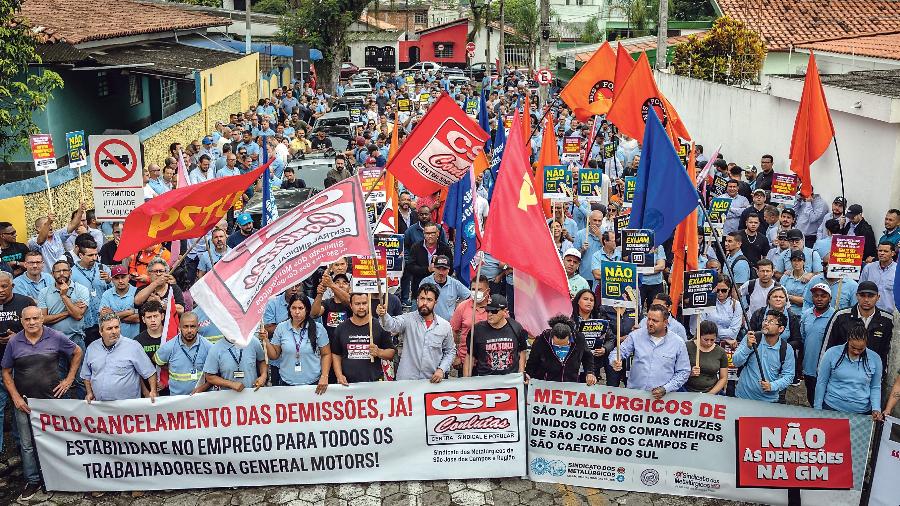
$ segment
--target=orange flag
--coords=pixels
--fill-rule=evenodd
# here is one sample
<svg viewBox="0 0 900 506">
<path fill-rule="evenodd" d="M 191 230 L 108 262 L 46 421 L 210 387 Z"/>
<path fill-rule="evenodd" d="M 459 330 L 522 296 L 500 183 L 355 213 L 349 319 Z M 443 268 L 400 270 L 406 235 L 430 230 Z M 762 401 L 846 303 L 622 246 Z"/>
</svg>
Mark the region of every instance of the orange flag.
<svg viewBox="0 0 900 506">
<path fill-rule="evenodd" d="M 673 315 L 677 314 L 677 309 L 682 297 L 683 287 L 683 273 L 687 270 L 696 270 L 698 266 L 699 241 L 698 234 L 698 214 L 695 208 L 676 228 L 672 245 L 673 259 L 670 281 L 670 295 L 673 301 L 671 310 Z M 692 144 L 687 170 L 688 175 L 692 182 L 696 180 L 695 150 Z"/>
<path fill-rule="evenodd" d="M 793 132 L 790 153 L 791 162 L 790 167 L 793 172 L 797 174 L 802 183 L 801 192 L 802 197 L 808 197 L 812 194 L 813 188 L 810 175 L 810 165 L 818 159 L 830 145 L 835 134 L 833 125 L 822 86 L 814 55 L 811 51 L 803 90 Z"/>
<path fill-rule="evenodd" d="M 675 136 L 690 140 L 690 136 L 674 108 L 658 90 L 647 58 L 646 53 L 642 53 L 613 103 L 606 118 L 616 125 L 620 131 L 631 137 L 638 139 L 643 139 L 645 124 L 649 107 L 653 106 L 663 125 L 673 138 L 673 145 L 676 140 Z"/>
<path fill-rule="evenodd" d="M 560 93 L 560 97 L 573 111 L 579 121 L 585 121 L 592 116 L 606 114 L 612 102 L 613 88 L 616 72 L 616 56 L 608 42 L 605 42 L 579 70 Z"/>
<path fill-rule="evenodd" d="M 387 196 L 386 200 L 388 211 L 393 218 L 392 225 L 395 234 L 398 226 L 398 199 L 396 180 L 391 172 L 385 170 L 385 188 Z M 391 133 L 391 140 L 388 155 L 388 163 L 393 158 L 399 148 L 399 131 L 400 123 L 398 119 L 398 112 L 395 112 L 395 117 L 394 126 Z"/>
<path fill-rule="evenodd" d="M 560 165 L 556 136 L 554 128 L 554 119 L 552 113 L 548 113 L 545 120 L 541 147 L 535 173 L 534 184 L 536 194 L 542 203 L 542 208 L 546 217 L 551 218 L 552 216 L 551 203 L 550 199 L 543 199 L 544 175 L 544 167 L 550 165 Z"/>
<path fill-rule="evenodd" d="M 624 86 L 625 82 L 630 74 L 635 64 L 635 63 L 629 53 L 619 41 L 617 46 L 616 55 L 616 60 L 614 76 L 613 99 L 617 98 Z"/>
</svg>

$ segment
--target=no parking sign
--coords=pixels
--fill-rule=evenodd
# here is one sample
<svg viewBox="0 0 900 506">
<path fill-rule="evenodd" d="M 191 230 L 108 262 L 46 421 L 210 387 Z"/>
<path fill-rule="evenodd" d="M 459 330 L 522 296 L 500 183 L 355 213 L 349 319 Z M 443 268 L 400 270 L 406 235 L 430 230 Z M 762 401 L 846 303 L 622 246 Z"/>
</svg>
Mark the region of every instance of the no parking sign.
<svg viewBox="0 0 900 506">
<path fill-rule="evenodd" d="M 138 135 L 91 135 L 89 141 L 92 179 L 97 220 L 123 221 L 130 212 L 143 203 L 143 177 Z"/>
</svg>

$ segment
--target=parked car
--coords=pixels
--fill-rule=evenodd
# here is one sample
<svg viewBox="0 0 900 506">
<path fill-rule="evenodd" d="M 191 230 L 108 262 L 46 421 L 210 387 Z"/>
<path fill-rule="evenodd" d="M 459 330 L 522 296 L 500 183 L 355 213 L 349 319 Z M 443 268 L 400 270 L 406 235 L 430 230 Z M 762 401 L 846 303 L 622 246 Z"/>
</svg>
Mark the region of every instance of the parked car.
<svg viewBox="0 0 900 506">
<path fill-rule="evenodd" d="M 313 133 L 323 129 L 328 136 L 334 136 L 343 138 L 349 141 L 352 135 L 352 122 L 349 110 L 347 111 L 332 111 L 317 118 L 313 125 Z"/>
<path fill-rule="evenodd" d="M 465 71 L 468 76 L 471 72 L 472 79 L 480 81 L 485 77 L 486 71 L 491 75 L 495 75 L 497 72 L 496 64 L 492 62 L 490 63 L 481 62 L 479 63 L 475 63 L 469 66 Z"/>
<path fill-rule="evenodd" d="M 442 69 L 443 67 L 439 64 L 435 62 L 429 61 L 424 61 L 413 64 L 404 71 L 414 72 L 418 72 L 425 71 L 433 74 Z"/>
<path fill-rule="evenodd" d="M 290 211 L 310 198 L 321 190 L 320 188 L 310 187 L 297 189 L 290 189 L 272 188 L 271 191 L 274 197 L 279 217 Z M 261 228 L 262 224 L 262 211 L 263 207 L 262 196 L 262 192 L 255 192 L 254 196 L 248 201 L 245 208 L 245 212 L 249 213 L 253 220 L 255 228 Z"/>
<path fill-rule="evenodd" d="M 359 71 L 359 67 L 352 63 L 348 62 L 343 62 L 341 65 L 340 78 L 345 79 L 350 78 L 351 76 Z"/>
<path fill-rule="evenodd" d="M 371 85 L 368 80 L 364 79 L 359 79 L 355 78 L 351 81 L 349 89 L 344 91 L 353 90 L 363 90 L 369 93 L 372 93 L 373 89 Z"/>
<path fill-rule="evenodd" d="M 451 84 L 458 84 L 462 85 L 469 84 L 470 80 L 468 74 L 465 74 L 463 70 L 456 68 L 446 67 L 441 70 L 441 73 L 446 75 Z"/>
</svg>

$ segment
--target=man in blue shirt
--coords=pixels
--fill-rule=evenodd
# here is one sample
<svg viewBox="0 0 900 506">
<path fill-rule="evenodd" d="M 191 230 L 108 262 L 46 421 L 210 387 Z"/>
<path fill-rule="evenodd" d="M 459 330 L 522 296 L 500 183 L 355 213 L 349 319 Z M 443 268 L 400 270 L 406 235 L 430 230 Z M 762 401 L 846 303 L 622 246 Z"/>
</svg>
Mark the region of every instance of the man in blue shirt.
<svg viewBox="0 0 900 506">
<path fill-rule="evenodd" d="M 723 273 L 730 274 L 736 287 L 739 287 L 750 280 L 750 267 L 749 260 L 742 254 L 741 249 L 743 238 L 739 232 L 732 232 L 727 235 L 725 239 L 724 249 L 726 254 L 725 263 L 723 267 Z"/>
<path fill-rule="evenodd" d="M 192 393 L 198 385 L 209 351 L 212 346 L 206 339 L 198 335 L 199 321 L 196 315 L 191 312 L 186 312 L 181 315 L 178 335 L 160 346 L 154 356 L 154 362 L 160 366 L 168 366 L 170 395 L 187 395 Z"/>
<path fill-rule="evenodd" d="M 756 333 L 751 332 L 742 340 L 733 356 L 733 364 L 738 367 L 743 367 L 735 391 L 735 397 L 768 402 L 777 402 L 781 393 L 791 385 L 795 374 L 795 363 L 793 348 L 780 337 L 787 324 L 787 317 L 779 311 L 771 310 L 764 319 L 762 326 L 763 341 L 758 344 Z"/>
<path fill-rule="evenodd" d="M 813 306 L 803 310 L 801 317 L 800 328 L 804 350 L 811 350 L 803 355 L 802 362 L 802 369 L 809 405 L 813 404 L 815 396 L 817 369 L 819 360 L 819 352 L 823 345 L 828 324 L 835 311 L 831 304 L 832 296 L 831 288 L 825 283 L 818 283 L 811 287 Z"/>
<path fill-rule="evenodd" d="M 257 390 L 266 384 L 268 373 L 268 368 L 265 358 L 265 353 L 259 339 L 253 338 L 246 348 L 239 348 L 225 339 L 221 339 L 213 345 L 208 354 L 203 369 L 206 381 L 204 386 L 211 386 L 221 390 L 230 389 L 239 392 L 246 388 Z M 260 329 L 260 333 L 266 333 L 265 329 Z"/>
<path fill-rule="evenodd" d="M 790 257 L 790 251 L 803 251 L 805 258 L 804 268 L 806 273 L 812 273 L 814 274 L 822 272 L 823 267 L 822 263 L 822 259 L 816 251 L 805 246 L 805 237 L 799 229 L 794 228 L 787 231 L 787 237 L 789 245 L 789 249 L 781 254 L 774 262 L 776 274 L 776 279 L 780 280 L 785 271 L 791 270 Z"/>
<path fill-rule="evenodd" d="M 458 303 L 469 298 L 470 294 L 470 290 L 457 279 L 448 275 L 451 267 L 449 257 L 442 255 L 435 255 L 432 260 L 433 273 L 427 277 L 423 278 L 416 289 L 427 283 L 433 284 L 439 287 L 440 293 L 434 309 L 435 314 L 449 321 Z"/>
<path fill-rule="evenodd" d="M 75 247 L 78 255 L 78 260 L 72 267 L 72 281 L 83 286 L 87 289 L 90 297 L 88 307 L 83 320 L 86 346 L 99 338 L 99 332 L 97 327 L 99 319 L 101 296 L 110 286 L 110 274 L 107 267 L 98 262 L 98 252 L 97 245 L 92 239 L 83 239 L 80 235 Z"/>
<path fill-rule="evenodd" d="M 85 347 L 84 336 L 84 318 L 87 311 L 90 297 L 88 289 L 81 285 L 71 280 L 71 268 L 65 260 L 57 260 L 52 267 L 52 274 L 54 278 L 54 285 L 41 291 L 38 297 L 37 304 L 43 311 L 44 319 L 43 324 L 60 332 L 70 339 L 83 351 Z M 73 385 L 75 398 L 83 399 L 85 394 L 84 386 L 79 377 Z M 59 364 L 60 377 L 64 376 L 69 368 L 69 363 L 61 360 Z"/>
<path fill-rule="evenodd" d="M 111 275 L 113 286 L 105 291 L 100 298 L 99 307 L 101 321 L 105 313 L 114 313 L 118 317 L 121 336 L 134 339 L 140 331 L 140 318 L 134 304 L 134 298 L 137 288 L 129 284 L 129 275 L 127 269 L 121 265 L 116 265 L 111 268 Z"/>
<path fill-rule="evenodd" d="M 211 247 L 208 247 L 206 254 L 199 256 L 197 275 L 199 280 L 205 273 L 210 271 L 215 264 L 231 250 L 227 245 L 227 237 L 226 232 L 222 229 L 217 227 L 213 229 L 211 239 Z"/>
<path fill-rule="evenodd" d="M 655 399 L 660 399 L 667 393 L 679 390 L 688 380 L 691 370 L 687 349 L 683 340 L 668 328 L 667 321 L 669 309 L 661 305 L 653 304 L 647 313 L 646 326 L 633 331 L 621 342 L 620 360 L 612 359 L 613 370 L 621 372 L 623 361 L 630 357 L 634 356 L 627 387 L 651 392 Z"/>
<path fill-rule="evenodd" d="M 260 145 L 256 143 L 251 132 L 246 130 L 243 132 L 243 140 L 237 146 L 238 153 L 242 149 L 246 150 L 246 154 L 251 156 L 254 161 L 254 164 L 258 163 L 258 159 L 261 152 Z"/>
<path fill-rule="evenodd" d="M 54 231 L 53 228 L 55 217 L 52 213 L 46 217 L 38 218 L 34 224 L 37 231 L 37 235 L 29 240 L 28 245 L 29 249 L 41 252 L 45 260 L 44 268 L 46 272 L 50 273 L 52 263 L 62 257 L 65 253 L 65 243 L 74 232 L 80 224 L 85 212 L 85 206 L 82 202 L 79 209 L 75 212 L 70 221 L 65 227 Z"/>
<path fill-rule="evenodd" d="M 593 259 L 594 254 L 602 249 L 601 231 L 601 227 L 603 219 L 603 213 L 598 210 L 590 212 L 587 228 L 578 231 L 573 238 L 573 246 L 579 249 L 583 258 L 589 258 Z M 586 279 L 594 279 L 591 270 L 591 262 L 582 262 L 580 269 L 580 274 Z"/>
<path fill-rule="evenodd" d="M 54 279 L 44 269 L 44 261 L 43 256 L 40 251 L 28 251 L 24 256 L 25 272 L 14 279 L 14 285 L 13 292 L 22 295 L 29 297 L 36 301 L 41 290 L 54 285 Z"/>
<path fill-rule="evenodd" d="M 120 320 L 114 313 L 106 313 L 101 317 L 100 328 L 100 338 L 87 347 L 84 357 L 84 361 L 81 371 L 81 378 L 85 381 L 86 393 L 85 400 L 89 403 L 94 400 L 110 401 L 141 398 L 142 378 L 148 380 L 149 386 L 148 396 L 154 403 L 157 396 L 157 370 L 144 352 L 142 345 L 133 339 L 123 338 L 120 333 Z"/>
</svg>

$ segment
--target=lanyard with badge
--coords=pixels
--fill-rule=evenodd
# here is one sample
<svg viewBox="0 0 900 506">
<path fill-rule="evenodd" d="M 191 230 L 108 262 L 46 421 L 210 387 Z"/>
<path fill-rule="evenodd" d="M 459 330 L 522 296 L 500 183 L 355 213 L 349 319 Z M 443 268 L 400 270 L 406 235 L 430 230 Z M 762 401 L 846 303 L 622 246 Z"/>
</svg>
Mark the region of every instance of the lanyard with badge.
<svg viewBox="0 0 900 506">
<path fill-rule="evenodd" d="M 243 353 L 244 349 L 240 349 L 238 357 L 236 357 L 233 352 L 233 346 L 228 349 L 228 351 L 231 356 L 235 361 L 237 365 L 237 370 L 233 374 L 234 379 L 242 379 L 245 377 L 245 373 L 240 369 L 242 361 Z"/>
<path fill-rule="evenodd" d="M 199 379 L 199 375 L 196 366 L 196 361 L 199 355 L 200 348 L 199 344 L 193 360 L 185 349 L 183 345 L 179 347 L 186 357 L 191 363 L 190 381 L 195 381 Z"/>
<path fill-rule="evenodd" d="M 97 271 L 92 269 L 92 275 L 90 279 L 90 297 L 97 297 L 97 292 L 95 287 L 95 283 L 97 275 Z M 76 263 L 75 266 L 84 277 L 88 279 L 87 273 Z"/>
<path fill-rule="evenodd" d="M 301 359 L 300 348 L 305 336 L 307 332 L 306 328 L 301 329 L 299 333 L 300 337 L 298 342 L 297 333 L 292 326 L 290 327 L 295 346 L 296 353 L 295 356 L 295 363 L 294 372 L 298 373 L 302 372 Z"/>
</svg>

